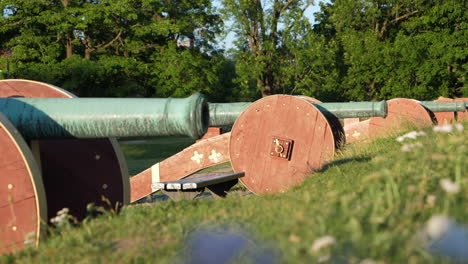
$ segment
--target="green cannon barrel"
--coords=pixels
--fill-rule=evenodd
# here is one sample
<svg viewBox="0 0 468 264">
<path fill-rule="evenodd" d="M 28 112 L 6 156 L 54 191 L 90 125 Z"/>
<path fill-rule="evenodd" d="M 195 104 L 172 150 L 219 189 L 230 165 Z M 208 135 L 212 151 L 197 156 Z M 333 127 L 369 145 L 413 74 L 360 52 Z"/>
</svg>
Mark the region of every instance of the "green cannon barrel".
<svg viewBox="0 0 468 264">
<path fill-rule="evenodd" d="M 419 103 L 428 109 L 433 112 L 461 112 L 465 111 L 466 107 L 466 103 L 464 102 L 442 102 L 424 101 L 419 102 Z"/>
<path fill-rule="evenodd" d="M 387 113 L 387 104 L 385 100 L 380 102 L 358 102 L 336 103 L 313 103 L 320 111 L 326 115 L 332 115 L 339 118 L 375 117 L 374 116 L 386 117 Z M 247 102 L 243 102 L 241 103 L 209 103 L 210 121 L 209 126 L 219 127 L 232 126 L 240 114 L 253 103 Z"/>
<path fill-rule="evenodd" d="M 21 133 L 25 137 L 30 139 L 59 138 L 91 138 L 114 137 L 149 136 L 174 136 L 181 135 L 199 138 L 207 131 L 209 115 L 207 102 L 203 95 L 197 93 L 187 98 L 74 98 L 70 99 L 64 98 L 0 98 L 0 112 L 4 113 Z"/>
<path fill-rule="evenodd" d="M 382 101 L 378 102 L 357 102 L 335 103 L 313 103 L 323 114 L 327 115 L 331 114 L 339 118 L 346 118 L 377 117 L 386 117 L 387 113 L 387 105 L 386 101 Z"/>
<path fill-rule="evenodd" d="M 210 116 L 209 121 L 209 127 L 219 127 L 232 126 L 237 118 L 246 108 L 252 104 L 251 102 L 239 102 L 235 103 L 208 103 Z"/>
</svg>

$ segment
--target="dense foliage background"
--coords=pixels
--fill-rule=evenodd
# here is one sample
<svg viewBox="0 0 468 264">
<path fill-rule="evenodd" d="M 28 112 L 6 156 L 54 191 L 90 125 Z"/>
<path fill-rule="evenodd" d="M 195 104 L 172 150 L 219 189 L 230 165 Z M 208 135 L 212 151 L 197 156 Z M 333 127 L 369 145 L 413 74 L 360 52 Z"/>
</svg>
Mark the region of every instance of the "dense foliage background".
<svg viewBox="0 0 468 264">
<path fill-rule="evenodd" d="M 210 0 L 0 0 L 0 10 L 4 11 L 0 19 L 0 78 L 22 78 L 42 81 L 54 84 L 81 96 L 187 96 L 198 90 L 207 95 L 211 101 L 250 101 L 273 93 L 303 94 L 326 101 L 371 100 L 404 97 L 428 100 L 441 96 L 452 97 L 468 96 L 467 82 L 468 54 L 468 13 L 467 0 L 428 1 L 424 0 L 338 0 L 320 3 L 321 9 L 315 16 L 316 24 L 312 25 L 303 13 L 313 4 L 311 0 L 217 0 L 222 8 L 215 8 Z M 236 35 L 235 48 L 227 51 L 217 46 L 217 39 L 231 32 Z"/>
</svg>

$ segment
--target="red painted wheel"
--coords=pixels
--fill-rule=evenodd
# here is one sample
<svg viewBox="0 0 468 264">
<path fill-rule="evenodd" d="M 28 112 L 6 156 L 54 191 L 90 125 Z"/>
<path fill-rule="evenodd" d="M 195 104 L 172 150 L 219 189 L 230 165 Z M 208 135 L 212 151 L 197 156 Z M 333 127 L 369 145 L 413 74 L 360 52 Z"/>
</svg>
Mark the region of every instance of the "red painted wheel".
<svg viewBox="0 0 468 264">
<path fill-rule="evenodd" d="M 372 117 L 369 122 L 369 135 L 373 138 L 387 136 L 406 128 L 413 127 L 419 128 L 431 126 L 434 122 L 434 118 L 428 110 L 427 110 L 416 101 L 414 100 L 402 98 L 387 100 L 388 108 L 388 114 L 386 118 L 378 117 Z"/>
<path fill-rule="evenodd" d="M 53 217 L 63 208 L 68 208 L 71 215 L 81 219 L 87 215 L 86 206 L 92 202 L 98 206 L 111 206 L 115 208 L 124 204 L 128 204 L 130 199 L 129 180 L 126 164 L 119 146 L 115 139 L 107 138 L 105 139 L 71 139 L 49 140 L 30 140 L 26 142 L 32 152 L 34 159 L 42 175 L 42 180 L 46 195 L 45 200 L 47 211 L 45 219 L 49 220 Z M 73 95 L 53 85 L 27 80 L 0 80 L 0 97 L 58 97 L 71 98 Z M 44 216 L 37 211 L 31 210 L 16 214 L 13 218 L 7 215 L 8 219 L 1 215 L 2 220 L 0 229 L 9 228 L 2 222 L 9 223 L 20 222 L 26 219 L 40 219 Z M 0 182 L 7 178 L 9 174 L 0 173 Z M 6 151 L 12 151 L 1 143 L 2 155 Z M 0 242 L 10 247 L 11 241 L 1 239 Z M 0 197 L 0 202 L 4 202 L 5 197 Z M 36 196 L 35 200 L 41 200 Z M 33 181 L 32 185 L 37 184 Z"/>
<path fill-rule="evenodd" d="M 451 123 L 455 121 L 455 112 L 434 112 L 435 117 L 436 117 L 438 125 L 439 124 L 447 124 Z M 450 98 L 439 97 L 435 102 L 454 102 L 454 100 Z"/>
<path fill-rule="evenodd" d="M 238 118 L 232 128 L 229 149 L 230 157 L 233 169 L 237 172 L 244 171 L 245 175 L 241 180 L 246 187 L 254 193 L 261 194 L 282 192 L 293 186 L 300 184 L 308 174 L 321 168 L 325 162 L 331 160 L 335 151 L 335 139 L 332 129 L 324 115 L 314 106 L 307 101 L 293 96 L 281 95 L 275 95 L 260 99 L 247 108 Z"/>
<path fill-rule="evenodd" d="M 20 134 L 3 114 L 0 113 L 0 144 L 2 151 L 0 157 L 0 254 L 5 253 L 12 252 L 22 248 L 27 244 L 33 245 L 37 245 L 39 240 L 40 234 L 44 232 L 44 224 L 47 220 L 47 207 L 43 183 L 41 173 L 32 153 L 27 144 Z"/>
</svg>

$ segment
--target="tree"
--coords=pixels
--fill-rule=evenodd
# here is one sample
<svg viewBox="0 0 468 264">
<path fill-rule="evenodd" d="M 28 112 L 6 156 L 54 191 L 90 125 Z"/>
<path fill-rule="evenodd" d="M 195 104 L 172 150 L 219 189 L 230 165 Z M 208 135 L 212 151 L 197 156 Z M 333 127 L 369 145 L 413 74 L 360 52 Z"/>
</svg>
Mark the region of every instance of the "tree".
<svg viewBox="0 0 468 264">
<path fill-rule="evenodd" d="M 14 73 L 16 77 L 28 78 L 49 82 L 69 89 L 82 96 L 124 96 L 129 95 L 152 96 L 183 96 L 200 90 L 219 94 L 219 76 L 223 59 L 213 47 L 213 43 L 222 23 L 212 7 L 210 0 L 41 0 L 34 1 L 24 0 L 0 0 L 0 8 L 8 10 L 9 15 L 0 18 L 0 49 L 11 49 L 15 66 Z M 188 47 L 179 44 L 183 42 L 189 43 Z"/>
<path fill-rule="evenodd" d="M 249 91 L 253 86 L 260 92 L 262 96 L 273 94 L 280 90 L 283 80 L 280 78 L 282 63 L 290 61 L 289 55 L 289 46 L 293 40 L 303 37 L 308 25 L 308 21 L 304 16 L 304 12 L 310 5 L 312 1 L 288 0 L 273 0 L 269 1 L 253 0 L 224 0 L 222 10 L 225 20 L 230 20 L 233 22 L 231 28 L 238 38 L 235 42 L 237 49 L 234 53 L 234 57 L 237 64 L 238 82 L 244 89 Z"/>
<path fill-rule="evenodd" d="M 407 97 L 421 99 L 434 99 L 441 95 L 448 96 L 460 96 L 465 85 L 467 55 L 466 44 L 468 40 L 466 29 L 467 14 L 461 10 L 466 10 L 466 1 L 411 1 L 397 0 L 387 1 L 367 0 L 363 1 L 337 0 L 323 6 L 319 16 L 319 24 L 314 27 L 315 32 L 331 41 L 337 41 L 337 54 L 341 54 L 342 62 L 337 64 L 342 77 L 339 86 L 343 97 L 353 100 L 364 100 L 383 99 L 395 97 Z"/>
</svg>

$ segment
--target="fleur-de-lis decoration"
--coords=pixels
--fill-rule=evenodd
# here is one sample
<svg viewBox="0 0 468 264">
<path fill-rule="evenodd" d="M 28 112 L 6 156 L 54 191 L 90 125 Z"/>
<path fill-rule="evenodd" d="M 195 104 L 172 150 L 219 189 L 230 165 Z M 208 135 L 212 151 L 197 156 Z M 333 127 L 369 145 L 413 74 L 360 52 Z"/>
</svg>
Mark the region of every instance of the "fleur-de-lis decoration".
<svg viewBox="0 0 468 264">
<path fill-rule="evenodd" d="M 215 163 L 217 163 L 222 156 L 222 154 L 217 152 L 215 152 L 217 151 L 213 149 L 211 152 L 211 154 L 208 158 L 214 162 Z"/>
<path fill-rule="evenodd" d="M 356 131 L 355 130 L 352 136 L 354 137 L 358 137 L 362 134 L 360 132 Z"/>
<path fill-rule="evenodd" d="M 198 151 L 194 151 L 194 156 L 191 157 L 191 160 L 197 162 L 195 163 L 200 164 L 202 159 L 203 159 L 204 155 L 205 154 L 198 153 Z"/>
</svg>

